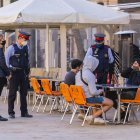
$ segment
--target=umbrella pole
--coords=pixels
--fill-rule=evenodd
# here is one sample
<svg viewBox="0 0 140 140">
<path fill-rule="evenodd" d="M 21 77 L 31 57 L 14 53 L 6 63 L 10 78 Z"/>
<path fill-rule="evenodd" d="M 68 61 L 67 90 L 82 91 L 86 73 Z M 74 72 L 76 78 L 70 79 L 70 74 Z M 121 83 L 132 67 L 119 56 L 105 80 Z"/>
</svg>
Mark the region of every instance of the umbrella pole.
<svg viewBox="0 0 140 140">
<path fill-rule="evenodd" d="M 45 47 L 46 45 L 45 49 L 46 47 L 45 51 L 46 49 L 45 53 L 46 55 L 45 59 L 46 67 L 46 71 L 49 72 L 49 24 L 46 24 L 46 44 Z"/>
<path fill-rule="evenodd" d="M 67 72 L 67 56 L 66 41 L 66 25 L 65 24 L 61 24 L 60 27 L 60 37 L 61 43 L 60 41 L 61 49 L 61 80 L 64 80 L 65 78 L 65 76 Z"/>
<path fill-rule="evenodd" d="M 37 29 L 35 29 L 35 57 L 36 67 L 37 69 Z"/>
</svg>

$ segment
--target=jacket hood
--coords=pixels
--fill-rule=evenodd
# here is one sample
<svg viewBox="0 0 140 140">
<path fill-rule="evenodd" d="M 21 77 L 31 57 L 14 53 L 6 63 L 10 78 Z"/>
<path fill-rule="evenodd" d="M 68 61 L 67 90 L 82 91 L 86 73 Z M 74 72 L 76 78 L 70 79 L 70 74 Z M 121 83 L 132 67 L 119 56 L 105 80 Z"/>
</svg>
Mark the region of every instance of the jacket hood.
<svg viewBox="0 0 140 140">
<path fill-rule="evenodd" d="M 99 63 L 99 60 L 92 56 L 87 56 L 85 59 L 84 66 L 82 67 L 88 69 L 92 72 L 96 69 Z"/>
</svg>

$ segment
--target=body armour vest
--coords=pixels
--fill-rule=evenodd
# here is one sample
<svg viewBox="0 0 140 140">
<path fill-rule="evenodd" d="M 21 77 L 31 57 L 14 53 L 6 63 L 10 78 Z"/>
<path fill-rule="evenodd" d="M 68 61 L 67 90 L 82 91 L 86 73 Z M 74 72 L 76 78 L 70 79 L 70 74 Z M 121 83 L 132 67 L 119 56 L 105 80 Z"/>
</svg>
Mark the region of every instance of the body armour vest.
<svg viewBox="0 0 140 140">
<path fill-rule="evenodd" d="M 21 68 L 25 69 L 23 68 L 28 68 L 29 61 L 28 58 L 28 46 L 27 45 L 22 48 L 24 49 L 19 49 L 17 45 L 18 44 L 13 44 L 14 49 L 15 51 L 14 55 L 10 57 L 10 65 L 14 66 L 13 67 Z"/>
<path fill-rule="evenodd" d="M 95 71 L 98 70 L 105 70 L 109 68 L 108 60 L 109 62 L 108 51 L 109 47 L 105 45 L 100 48 L 96 48 L 98 47 L 95 45 L 93 45 L 92 48 L 93 52 L 93 56 L 97 58 L 99 60 L 99 64 Z"/>
</svg>

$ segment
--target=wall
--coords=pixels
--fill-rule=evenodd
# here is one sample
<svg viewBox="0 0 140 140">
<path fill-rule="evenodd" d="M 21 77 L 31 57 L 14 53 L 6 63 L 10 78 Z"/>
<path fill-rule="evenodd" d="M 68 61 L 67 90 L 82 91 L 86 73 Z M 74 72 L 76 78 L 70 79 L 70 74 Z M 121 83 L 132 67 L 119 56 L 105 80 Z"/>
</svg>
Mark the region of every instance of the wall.
<svg viewBox="0 0 140 140">
<path fill-rule="evenodd" d="M 5 6 L 9 4 L 10 4 L 10 0 L 3 0 L 3 6 Z"/>
</svg>

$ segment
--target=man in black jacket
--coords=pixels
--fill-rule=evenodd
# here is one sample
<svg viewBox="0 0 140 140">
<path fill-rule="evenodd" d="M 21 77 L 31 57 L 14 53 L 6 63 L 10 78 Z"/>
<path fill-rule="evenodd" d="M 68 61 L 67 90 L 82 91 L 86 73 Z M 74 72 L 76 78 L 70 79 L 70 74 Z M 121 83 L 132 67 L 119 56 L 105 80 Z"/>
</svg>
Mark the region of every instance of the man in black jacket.
<svg viewBox="0 0 140 140">
<path fill-rule="evenodd" d="M 137 58 L 134 62 L 132 66 L 133 67 L 130 67 L 125 70 L 121 73 L 121 76 L 125 78 L 128 78 L 127 84 L 130 85 L 140 85 L 140 58 Z M 137 90 L 138 89 L 127 89 L 123 90 L 123 92 L 121 96 L 122 99 L 126 99 L 133 100 L 135 97 Z M 107 92 L 106 95 L 106 97 L 112 99 L 114 103 L 113 107 L 116 109 L 117 109 L 118 105 L 117 100 L 116 102 L 117 97 L 117 93 L 115 92 L 109 91 L 111 92 Z M 125 114 L 126 112 L 122 110 L 121 111 L 121 119 L 124 119 L 125 118 Z M 126 105 L 128 104 L 124 103 L 125 106 L 128 106 Z M 127 118 L 128 120 L 128 115 Z"/>
<path fill-rule="evenodd" d="M 3 87 L 7 80 L 6 81 L 6 77 L 7 75 L 9 80 L 11 77 L 10 72 L 6 64 L 4 55 L 3 50 L 3 46 L 5 45 L 6 41 L 4 39 L 3 35 L 0 35 L 0 96 L 3 89 Z M 4 118 L 0 116 L 0 121 L 6 121 L 9 119 Z"/>
<path fill-rule="evenodd" d="M 127 84 L 132 85 L 140 85 L 140 58 L 137 58 L 133 64 L 133 66 L 128 68 L 124 71 L 121 73 L 121 76 L 125 78 L 128 78 Z M 135 90 L 137 90 L 136 88 Z"/>
<path fill-rule="evenodd" d="M 140 58 L 139 58 L 135 59 L 135 60 L 132 66 L 133 67 L 130 67 L 125 70 L 121 73 L 121 76 L 125 78 L 128 78 L 127 84 L 132 85 L 138 85 L 139 87 L 140 83 Z M 128 99 L 132 100 L 134 99 L 137 91 L 137 89 L 126 89 L 128 90 L 124 90 L 122 96 L 124 93 L 124 96 L 125 97 L 121 97 L 124 98 Z M 125 96 L 124 92 L 127 94 Z"/>
</svg>

